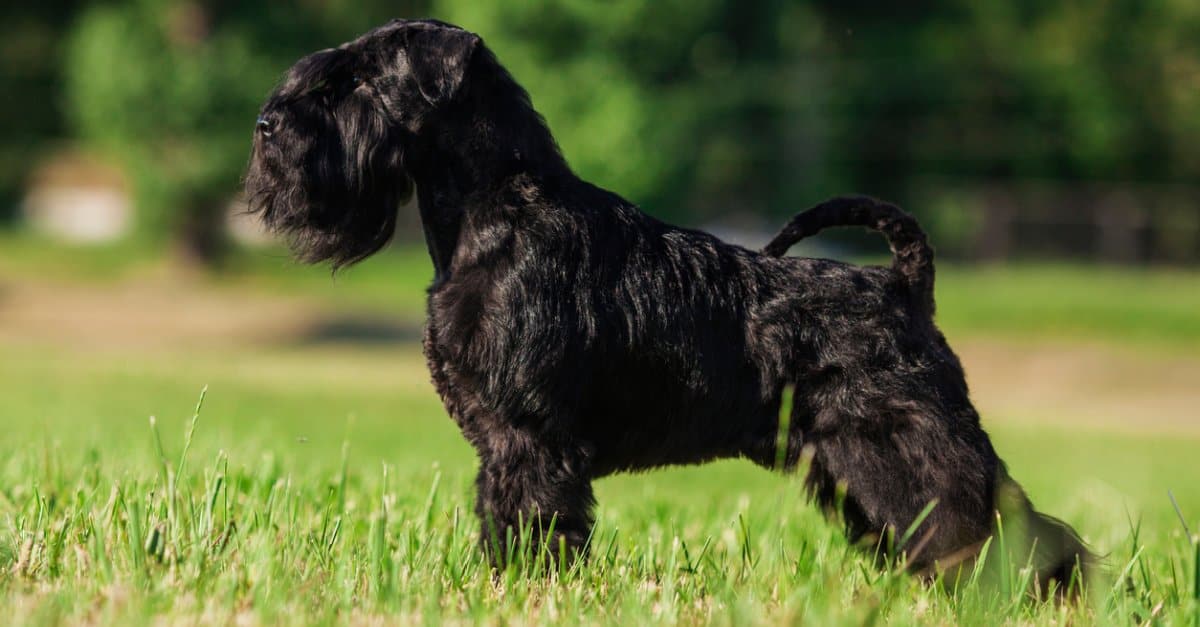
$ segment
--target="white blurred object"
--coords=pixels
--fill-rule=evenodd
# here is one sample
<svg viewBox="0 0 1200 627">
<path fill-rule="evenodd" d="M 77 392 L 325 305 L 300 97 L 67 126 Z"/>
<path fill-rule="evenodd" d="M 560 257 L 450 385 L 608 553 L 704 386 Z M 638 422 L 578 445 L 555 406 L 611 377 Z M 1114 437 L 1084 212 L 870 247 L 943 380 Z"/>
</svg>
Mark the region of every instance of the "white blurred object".
<svg viewBox="0 0 1200 627">
<path fill-rule="evenodd" d="M 57 238 L 74 242 L 87 243 L 111 242 L 124 236 L 130 231 L 132 224 L 132 208 L 129 198 L 124 192 L 111 188 L 87 186 L 34 187 L 26 195 L 22 208 L 27 221 L 38 231 Z"/>
<path fill-rule="evenodd" d="M 100 243 L 114 241 L 128 234 L 133 229 L 134 209 L 123 174 L 110 160 L 68 148 L 54 153 L 35 167 L 30 176 L 29 183 L 21 208 L 25 218 L 35 230 L 55 238 L 82 243 Z"/>
<path fill-rule="evenodd" d="M 247 204 L 240 196 L 230 202 L 226 210 L 226 228 L 231 238 L 239 244 L 246 246 L 257 247 L 266 245 L 276 241 L 276 237 L 267 230 L 260 217 L 250 213 Z"/>
</svg>

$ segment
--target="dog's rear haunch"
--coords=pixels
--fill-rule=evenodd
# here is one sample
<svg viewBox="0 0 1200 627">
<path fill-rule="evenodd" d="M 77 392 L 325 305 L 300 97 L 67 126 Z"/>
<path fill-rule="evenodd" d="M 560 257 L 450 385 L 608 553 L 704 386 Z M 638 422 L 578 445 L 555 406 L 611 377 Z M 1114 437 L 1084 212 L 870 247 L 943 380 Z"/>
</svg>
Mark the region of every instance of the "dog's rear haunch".
<svg viewBox="0 0 1200 627">
<path fill-rule="evenodd" d="M 593 521 L 592 480 L 612 473 L 739 456 L 772 468 L 779 454 L 790 469 L 810 450 L 807 487 L 819 502 L 838 511 L 854 540 L 897 538 L 920 520 L 907 546 L 892 546 L 916 571 L 935 572 L 968 563 L 996 529 L 997 510 L 1006 511 L 1005 525 L 1027 531 L 1040 581 L 1066 581 L 1092 558 L 1068 526 L 1037 513 L 999 460 L 969 399 L 962 366 L 933 322 L 933 253 L 915 220 L 892 205 L 867 198 L 836 198 L 796 216 L 762 254 L 658 221 L 618 196 L 575 177 L 527 95 L 476 35 L 441 22 L 396 20 L 336 48 L 315 52 L 295 64 L 261 110 L 246 184 L 249 202 L 269 226 L 289 236 L 299 258 L 345 265 L 378 251 L 392 235 L 398 206 L 414 186 L 435 275 L 429 293 L 424 349 L 437 392 L 480 458 L 477 505 L 483 544 L 496 562 L 503 559 L 502 543 L 524 521 L 551 532 L 550 545 L 584 553 Z M 881 231 L 893 246 L 893 267 L 861 267 L 828 260 L 783 256 L 792 243 L 825 227 L 855 225 Z M 777 451 L 779 411 L 784 388 L 795 389 L 785 451 Z"/>
</svg>

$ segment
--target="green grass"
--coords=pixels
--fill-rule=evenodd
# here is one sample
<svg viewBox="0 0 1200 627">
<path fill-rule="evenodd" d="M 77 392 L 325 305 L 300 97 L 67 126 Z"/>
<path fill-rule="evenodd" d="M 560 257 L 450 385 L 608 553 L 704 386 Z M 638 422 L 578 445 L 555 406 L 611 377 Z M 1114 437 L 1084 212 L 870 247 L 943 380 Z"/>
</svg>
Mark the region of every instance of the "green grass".
<svg viewBox="0 0 1200 627">
<path fill-rule="evenodd" d="M 0 448 L 11 453 L 0 463 L 0 602 L 12 624 L 196 622 L 383 622 L 753 623 L 1121 623 L 1157 620 L 1186 625 L 1198 617 L 1196 544 L 1186 537 L 1165 492 L 1172 488 L 1194 532 L 1200 525 L 1200 483 L 1194 459 L 1199 441 L 1163 436 L 1142 438 L 1099 432 L 1081 434 L 1005 423 L 989 425 L 1001 453 L 1041 507 L 1073 522 L 1108 557 L 1109 573 L 1094 584 L 1087 603 L 1067 606 L 1032 603 L 1020 593 L 1021 570 L 1009 568 L 1007 583 L 968 585 L 953 593 L 923 586 L 906 575 L 877 569 L 802 498 L 799 482 L 736 461 L 599 481 L 599 519 L 590 562 L 569 571 L 530 577 L 512 569 L 493 579 L 475 547 L 471 497 L 473 458 L 425 381 L 422 359 L 410 346 L 391 349 L 297 348 L 158 351 L 132 356 L 48 348 L 10 350 L 0 364 Z M 208 394 L 190 440 L 194 403 L 203 384 Z"/>
<path fill-rule="evenodd" d="M 1041 264 L 971 267 L 948 265 L 939 268 L 937 281 L 938 320 L 947 333 L 1004 334 L 1027 336 L 1048 336 L 1126 343 L 1163 348 L 1175 347 L 1193 351 L 1200 346 L 1200 271 L 1174 269 L 1140 269 Z"/>
</svg>

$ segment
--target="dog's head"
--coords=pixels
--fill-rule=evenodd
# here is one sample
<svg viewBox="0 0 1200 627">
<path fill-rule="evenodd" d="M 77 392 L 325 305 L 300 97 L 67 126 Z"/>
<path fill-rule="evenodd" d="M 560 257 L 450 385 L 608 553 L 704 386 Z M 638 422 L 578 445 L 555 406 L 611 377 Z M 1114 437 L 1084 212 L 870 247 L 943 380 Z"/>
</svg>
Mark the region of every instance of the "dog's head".
<svg viewBox="0 0 1200 627">
<path fill-rule="evenodd" d="M 397 209 L 412 195 L 413 183 L 405 163 L 406 149 L 421 137 L 431 119 L 456 98 L 480 39 L 472 33 L 440 22 L 395 20 L 339 47 L 317 52 L 298 60 L 262 108 L 256 124 L 252 155 L 245 179 L 246 196 L 252 211 L 258 212 L 269 227 L 288 236 L 297 256 L 307 262 L 330 261 L 335 267 L 356 262 L 384 247 L 394 231 Z"/>
</svg>

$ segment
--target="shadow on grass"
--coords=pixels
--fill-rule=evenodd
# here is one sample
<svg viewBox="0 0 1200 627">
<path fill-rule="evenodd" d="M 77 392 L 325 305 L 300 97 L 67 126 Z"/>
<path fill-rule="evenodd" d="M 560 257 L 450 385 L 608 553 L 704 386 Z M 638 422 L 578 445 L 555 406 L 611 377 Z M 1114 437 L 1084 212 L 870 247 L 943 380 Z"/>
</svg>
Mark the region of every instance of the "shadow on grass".
<svg viewBox="0 0 1200 627">
<path fill-rule="evenodd" d="M 420 343 L 423 332 L 421 324 L 411 321 L 401 321 L 387 317 L 355 314 L 333 316 L 319 319 L 307 325 L 286 341 L 289 346 L 315 346 L 332 344 L 366 346 L 394 345 Z"/>
</svg>

